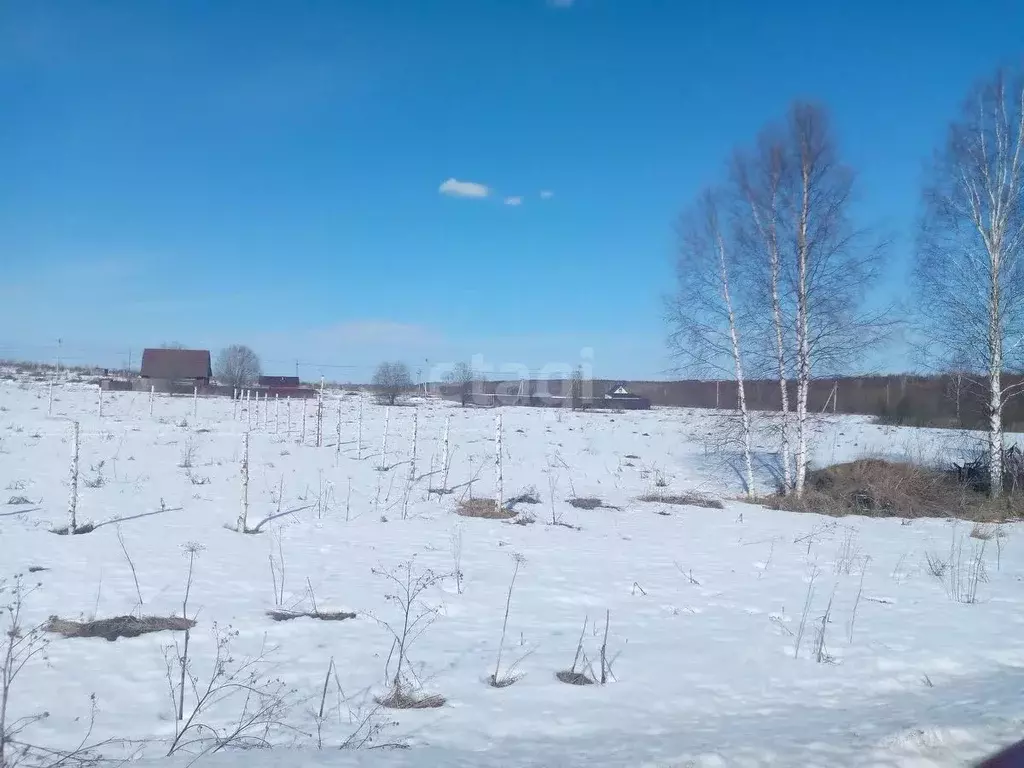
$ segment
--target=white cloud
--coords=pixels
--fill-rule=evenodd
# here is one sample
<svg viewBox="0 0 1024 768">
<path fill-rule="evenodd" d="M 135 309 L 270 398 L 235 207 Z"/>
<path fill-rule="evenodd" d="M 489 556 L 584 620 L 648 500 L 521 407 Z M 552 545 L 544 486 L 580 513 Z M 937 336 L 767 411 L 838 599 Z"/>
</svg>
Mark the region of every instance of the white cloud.
<svg viewBox="0 0 1024 768">
<path fill-rule="evenodd" d="M 482 198 L 487 197 L 490 193 L 490 189 L 485 185 L 479 183 L 467 181 L 460 181 L 454 178 L 449 178 L 441 184 L 438 191 L 444 195 L 463 198 Z"/>
<path fill-rule="evenodd" d="M 504 201 L 505 204 L 511 206 L 520 206 L 524 199 L 520 196 L 507 196 Z"/>
<path fill-rule="evenodd" d="M 545 200 L 550 199 L 554 196 L 553 191 L 547 190 L 541 190 L 540 194 L 540 198 Z"/>
</svg>

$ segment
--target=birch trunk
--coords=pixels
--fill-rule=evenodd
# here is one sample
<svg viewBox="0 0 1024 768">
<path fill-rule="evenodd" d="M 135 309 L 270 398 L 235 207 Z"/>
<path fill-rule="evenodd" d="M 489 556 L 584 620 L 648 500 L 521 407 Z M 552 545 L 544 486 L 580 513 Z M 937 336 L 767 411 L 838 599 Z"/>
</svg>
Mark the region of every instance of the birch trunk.
<svg viewBox="0 0 1024 768">
<path fill-rule="evenodd" d="M 503 488 L 502 445 L 502 415 L 500 409 L 496 416 L 495 455 L 496 487 L 495 512 L 500 517 L 502 510 Z"/>
<path fill-rule="evenodd" d="M 797 224 L 797 280 L 796 291 L 797 307 L 796 330 L 797 352 L 797 433 L 795 495 L 802 498 L 806 478 L 808 443 L 808 417 L 807 410 L 811 367 L 808 328 L 808 263 L 809 255 L 808 230 L 809 224 L 811 183 L 809 159 L 801 156 L 801 184 L 802 198 Z"/>
<path fill-rule="evenodd" d="M 775 354 L 780 387 L 781 420 L 780 449 L 783 479 L 781 491 L 783 495 L 788 494 L 792 487 L 791 457 L 789 415 L 790 409 L 787 374 L 783 318 L 779 290 L 780 268 L 780 260 L 777 246 L 771 249 L 770 258 L 770 286 L 772 315 L 775 335 Z"/>
<path fill-rule="evenodd" d="M 1003 362 L 1000 292 L 999 288 L 1000 262 L 1000 252 L 997 246 L 989 257 L 992 265 L 991 272 L 989 299 L 989 336 L 988 340 L 989 354 L 989 402 L 988 406 L 989 416 L 988 444 L 989 462 L 989 494 L 993 499 L 1001 496 L 1003 489 L 1003 445 L 1002 416 L 1003 396 L 1001 382 L 1001 373 Z"/>
<path fill-rule="evenodd" d="M 384 427 L 381 446 L 379 468 L 383 471 L 387 466 L 386 462 L 387 450 L 387 444 L 389 427 L 390 413 L 390 407 L 386 407 L 385 412 Z"/>
<path fill-rule="evenodd" d="M 236 531 L 244 533 L 247 531 L 247 518 L 249 502 L 248 498 L 249 476 L 249 445 L 250 435 L 248 431 L 244 432 L 243 452 L 241 470 L 241 508 L 236 527 Z"/>
<path fill-rule="evenodd" d="M 72 450 L 70 466 L 70 484 L 68 515 L 68 535 L 75 534 L 77 527 L 77 509 L 80 453 L 80 425 L 76 420 L 73 424 L 73 431 Z"/>
<path fill-rule="evenodd" d="M 717 239 L 722 297 L 727 314 L 730 344 L 732 353 L 737 384 L 738 405 L 740 409 L 747 497 L 754 498 L 755 492 L 752 459 L 751 423 L 745 395 L 744 374 L 735 314 L 729 284 L 725 245 L 722 236 L 718 232 Z"/>
<path fill-rule="evenodd" d="M 450 450 L 450 433 L 451 415 L 447 414 L 445 422 L 443 440 L 443 471 L 441 489 L 447 491 L 451 457 Z"/>
</svg>

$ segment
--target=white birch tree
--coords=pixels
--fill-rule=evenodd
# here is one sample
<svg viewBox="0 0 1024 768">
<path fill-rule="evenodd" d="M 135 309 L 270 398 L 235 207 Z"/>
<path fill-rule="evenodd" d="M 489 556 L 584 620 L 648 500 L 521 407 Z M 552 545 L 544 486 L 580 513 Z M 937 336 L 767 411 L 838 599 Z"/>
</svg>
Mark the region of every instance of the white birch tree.
<svg viewBox="0 0 1024 768">
<path fill-rule="evenodd" d="M 987 417 L 988 487 L 992 497 L 1003 492 L 1003 409 L 1022 389 L 1023 384 L 1004 385 L 1002 375 L 1009 368 L 1019 368 L 1024 358 L 1024 72 L 1001 71 L 977 87 L 965 102 L 961 116 L 950 126 L 947 143 L 935 156 L 925 194 L 925 208 L 914 276 L 918 293 L 915 311 L 928 360 L 942 369 L 962 366 L 984 386 Z"/>
<path fill-rule="evenodd" d="M 768 343 L 754 346 L 766 351 L 763 356 L 765 372 L 779 377 L 781 422 L 779 430 L 781 475 L 780 493 L 786 495 L 793 486 L 790 435 L 789 362 L 790 358 L 789 319 L 783 313 L 781 278 L 782 272 L 782 255 L 780 245 L 780 196 L 787 171 L 785 151 L 779 137 L 770 131 L 761 135 L 756 153 L 751 157 L 737 155 L 734 165 L 734 180 L 750 220 L 739 223 L 739 237 L 753 281 L 750 285 L 752 300 L 765 311 L 755 314 L 755 318 L 767 315 L 771 324 L 760 328 Z"/>
<path fill-rule="evenodd" d="M 799 497 L 803 494 L 809 457 L 811 425 L 808 404 L 812 375 L 833 376 L 846 370 L 885 338 L 891 327 L 888 310 L 866 310 L 865 295 L 877 280 L 885 247 L 865 230 L 854 228 L 848 213 L 854 184 L 853 170 L 840 162 L 827 114 L 821 106 L 796 102 L 790 109 L 781 137 L 784 170 L 779 188 L 778 231 L 780 235 L 780 279 L 782 314 L 791 313 L 793 348 L 792 356 L 796 386 L 796 430 L 794 492 Z"/>
<path fill-rule="evenodd" d="M 734 238 L 722 228 L 720 191 L 708 189 L 703 192 L 693 210 L 683 215 L 680 224 L 680 249 L 677 267 L 678 292 L 669 302 L 670 348 L 682 367 L 700 372 L 723 371 L 734 376 L 737 383 L 737 406 L 740 418 L 744 480 L 748 497 L 755 496 L 753 469 L 751 422 L 746 399 L 740 323 L 737 304 L 731 286 L 736 283 L 734 255 Z"/>
</svg>

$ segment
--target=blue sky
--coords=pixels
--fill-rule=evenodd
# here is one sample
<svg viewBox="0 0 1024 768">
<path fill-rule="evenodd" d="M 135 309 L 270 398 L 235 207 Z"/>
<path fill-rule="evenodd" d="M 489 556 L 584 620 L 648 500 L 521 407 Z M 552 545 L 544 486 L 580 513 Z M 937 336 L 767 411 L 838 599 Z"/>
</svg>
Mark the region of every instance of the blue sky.
<svg viewBox="0 0 1024 768">
<path fill-rule="evenodd" d="M 923 165 L 973 81 L 1023 52 L 1024 6 L 1017 0 L 991 0 L 973 10 L 962 2 L 686 2 L 679 0 L 329 0 L 318 2 L 9 0 L 0 5 L 0 356 L 47 357 L 60 336 L 66 355 L 116 365 L 133 349 L 175 340 L 196 347 L 248 342 L 264 357 L 269 372 L 289 373 L 299 358 L 303 374 L 365 380 L 381 358 L 404 358 L 414 369 L 475 356 L 491 373 L 588 363 L 599 377 L 662 377 L 667 370 L 660 296 L 672 288 L 673 219 L 704 185 L 716 179 L 730 153 L 798 98 L 817 98 L 831 107 L 845 158 L 859 170 L 858 214 L 895 236 L 884 297 L 902 295 Z M 882 365 L 904 367 L 896 354 Z"/>
</svg>

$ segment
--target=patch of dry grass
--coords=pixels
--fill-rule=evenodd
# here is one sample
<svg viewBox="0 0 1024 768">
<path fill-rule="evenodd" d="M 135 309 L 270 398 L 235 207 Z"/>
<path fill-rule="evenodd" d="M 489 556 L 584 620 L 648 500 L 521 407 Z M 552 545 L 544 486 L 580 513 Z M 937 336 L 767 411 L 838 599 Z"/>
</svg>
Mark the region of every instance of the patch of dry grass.
<svg viewBox="0 0 1024 768">
<path fill-rule="evenodd" d="M 181 617 L 136 616 L 122 616 L 82 622 L 63 619 L 53 615 L 44 626 L 45 631 L 61 635 L 66 638 L 85 638 L 100 637 L 112 642 L 120 638 L 133 638 L 144 634 L 162 631 L 182 631 L 193 628 L 197 623 L 193 620 Z"/>
<path fill-rule="evenodd" d="M 600 508 L 605 506 L 603 502 L 600 498 L 592 497 L 577 497 L 566 500 L 568 504 L 573 507 L 579 509 L 591 510 Z"/>
<path fill-rule="evenodd" d="M 376 698 L 376 702 L 385 708 L 406 710 L 415 709 L 431 709 L 443 707 L 446 703 L 446 699 L 439 695 L 427 695 L 421 696 L 408 691 L 401 687 L 395 686 L 385 696 Z"/>
<path fill-rule="evenodd" d="M 325 612 L 317 611 L 293 611 L 281 609 L 266 610 L 267 615 L 275 621 L 282 622 L 304 617 L 324 621 L 339 621 L 357 618 L 357 614 L 353 612 L 337 611 L 329 611 Z"/>
<path fill-rule="evenodd" d="M 723 503 L 719 500 L 693 492 L 680 494 L 658 493 L 648 493 L 638 497 L 638 501 L 643 502 L 696 507 L 716 509 L 724 509 Z"/>
<path fill-rule="evenodd" d="M 911 463 L 869 458 L 809 471 L 803 497 L 775 495 L 758 499 L 758 503 L 773 509 L 817 513 L 835 516 L 854 514 L 877 517 L 922 518 L 926 517 L 941 518 L 952 517 L 984 523 L 997 522 L 1020 517 L 1024 509 L 1024 495 L 1009 495 L 999 499 L 993 499 L 959 481 L 953 473 Z"/>
<path fill-rule="evenodd" d="M 507 506 L 497 507 L 494 499 L 482 498 L 465 499 L 457 504 L 456 513 L 461 516 L 478 518 L 506 520 L 516 517 L 517 512 Z"/>
<path fill-rule="evenodd" d="M 556 677 L 560 682 L 571 685 L 592 685 L 596 682 L 581 672 L 565 670 L 556 673 Z"/>
</svg>

